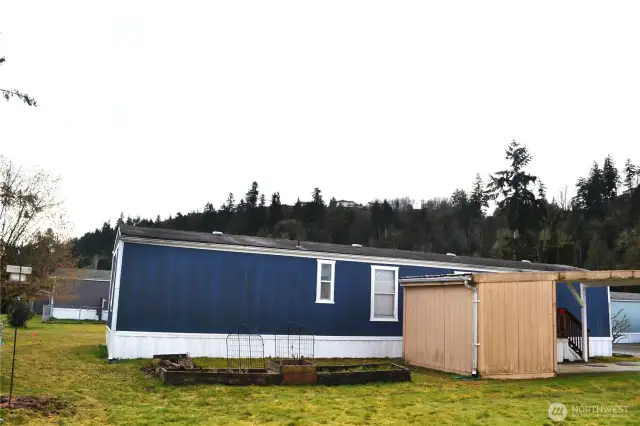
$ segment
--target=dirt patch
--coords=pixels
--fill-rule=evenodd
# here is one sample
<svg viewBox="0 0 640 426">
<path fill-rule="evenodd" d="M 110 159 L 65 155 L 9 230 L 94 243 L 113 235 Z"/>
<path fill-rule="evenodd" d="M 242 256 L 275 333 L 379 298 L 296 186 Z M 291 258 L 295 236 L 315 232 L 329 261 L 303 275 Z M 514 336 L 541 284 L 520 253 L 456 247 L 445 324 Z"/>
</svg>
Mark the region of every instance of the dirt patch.
<svg viewBox="0 0 640 426">
<path fill-rule="evenodd" d="M 7 395 L 0 397 L 0 407 L 5 409 L 15 409 L 20 408 L 29 410 L 39 412 L 47 416 L 54 414 L 59 414 L 64 410 L 68 410 L 71 408 L 71 404 L 65 401 L 56 398 L 48 397 L 18 396 L 12 398 L 11 407 L 9 408 L 8 399 Z"/>
</svg>

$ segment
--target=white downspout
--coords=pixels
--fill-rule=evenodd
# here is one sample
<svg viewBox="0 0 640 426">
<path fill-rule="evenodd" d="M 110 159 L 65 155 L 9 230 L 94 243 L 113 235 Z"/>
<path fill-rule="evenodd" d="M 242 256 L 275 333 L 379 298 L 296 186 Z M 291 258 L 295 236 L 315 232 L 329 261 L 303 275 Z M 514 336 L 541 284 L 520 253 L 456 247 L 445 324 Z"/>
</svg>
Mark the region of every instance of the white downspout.
<svg viewBox="0 0 640 426">
<path fill-rule="evenodd" d="M 580 290 L 581 298 L 583 302 L 581 309 L 582 332 L 583 356 L 583 361 L 588 363 L 589 357 L 589 348 L 588 335 L 587 312 L 587 298 L 586 287 L 584 283 L 580 283 Z"/>
<path fill-rule="evenodd" d="M 472 324 L 473 334 L 473 353 L 472 357 L 473 361 L 472 372 L 472 376 L 477 377 L 478 375 L 477 369 L 478 363 L 478 348 L 479 344 L 478 337 L 478 304 L 479 304 L 477 288 L 469 284 L 469 280 L 465 279 L 464 284 L 465 287 L 473 292 Z"/>
</svg>

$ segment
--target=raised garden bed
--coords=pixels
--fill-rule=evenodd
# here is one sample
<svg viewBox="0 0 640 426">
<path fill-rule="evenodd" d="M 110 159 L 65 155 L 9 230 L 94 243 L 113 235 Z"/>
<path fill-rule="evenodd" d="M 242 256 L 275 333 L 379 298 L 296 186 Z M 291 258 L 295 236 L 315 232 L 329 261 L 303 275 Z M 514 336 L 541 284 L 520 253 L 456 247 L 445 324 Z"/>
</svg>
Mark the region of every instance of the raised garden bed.
<svg viewBox="0 0 640 426">
<path fill-rule="evenodd" d="M 282 384 L 313 384 L 317 382 L 316 365 L 307 359 L 282 359 L 278 360 L 270 360 L 268 364 L 268 369 L 283 375 L 283 380 Z"/>
<path fill-rule="evenodd" d="M 156 369 L 156 373 L 165 384 L 177 385 L 209 383 L 233 385 L 278 385 L 283 383 L 283 377 L 281 374 L 265 369 L 253 369 L 245 371 L 237 371 L 225 369 L 203 369 L 181 370 L 171 370 L 160 367 Z"/>
<path fill-rule="evenodd" d="M 361 384 L 375 382 L 398 382 L 411 380 L 411 372 L 408 368 L 392 363 L 374 363 L 370 364 L 342 365 L 331 365 L 319 366 L 316 368 L 317 374 L 317 383 L 324 385 L 357 384 Z"/>
<path fill-rule="evenodd" d="M 318 366 L 306 359 L 293 359 L 269 360 L 267 369 L 256 368 L 250 369 L 220 369 L 200 368 L 186 355 L 179 355 L 158 355 L 154 357 L 155 373 L 166 384 L 176 385 L 210 383 L 233 385 L 272 385 L 305 384 L 337 385 L 344 384 L 361 384 L 375 382 L 391 382 L 410 381 L 410 369 L 390 362 L 346 365 L 326 365 Z"/>
</svg>

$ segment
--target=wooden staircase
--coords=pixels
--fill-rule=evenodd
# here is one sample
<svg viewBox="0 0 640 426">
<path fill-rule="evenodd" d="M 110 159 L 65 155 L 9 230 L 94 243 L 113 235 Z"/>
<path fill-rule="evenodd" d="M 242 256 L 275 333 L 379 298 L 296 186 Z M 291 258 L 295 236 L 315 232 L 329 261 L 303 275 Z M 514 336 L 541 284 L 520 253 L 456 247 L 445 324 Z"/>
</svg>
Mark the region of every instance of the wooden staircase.
<svg viewBox="0 0 640 426">
<path fill-rule="evenodd" d="M 582 322 L 567 309 L 563 308 L 557 308 L 557 338 L 567 338 L 569 348 L 575 352 L 581 359 L 584 359 L 584 350 L 588 351 L 588 339 L 584 343 L 582 336 Z M 587 335 L 590 336 L 590 330 L 587 328 Z"/>
</svg>

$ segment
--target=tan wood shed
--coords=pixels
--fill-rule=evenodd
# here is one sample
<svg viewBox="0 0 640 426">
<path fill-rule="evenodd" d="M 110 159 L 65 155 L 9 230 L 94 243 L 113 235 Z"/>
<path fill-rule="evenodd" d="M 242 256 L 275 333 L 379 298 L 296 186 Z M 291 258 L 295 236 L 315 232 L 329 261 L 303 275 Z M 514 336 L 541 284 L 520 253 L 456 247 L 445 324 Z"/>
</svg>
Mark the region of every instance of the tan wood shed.
<svg viewBox="0 0 640 426">
<path fill-rule="evenodd" d="M 403 358 L 410 364 L 454 373 L 476 375 L 488 378 L 508 378 L 515 379 L 551 377 L 557 374 L 556 287 L 557 282 L 580 282 L 581 294 L 574 294 L 583 311 L 582 340 L 587 341 L 586 306 L 586 294 L 584 290 L 587 286 L 640 285 L 640 271 L 572 271 L 541 273 L 494 273 L 407 277 L 400 280 L 404 288 L 403 345 Z M 588 360 L 587 350 L 583 359 Z"/>
</svg>

